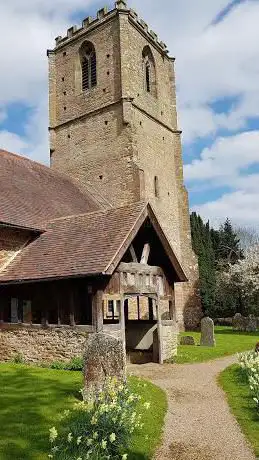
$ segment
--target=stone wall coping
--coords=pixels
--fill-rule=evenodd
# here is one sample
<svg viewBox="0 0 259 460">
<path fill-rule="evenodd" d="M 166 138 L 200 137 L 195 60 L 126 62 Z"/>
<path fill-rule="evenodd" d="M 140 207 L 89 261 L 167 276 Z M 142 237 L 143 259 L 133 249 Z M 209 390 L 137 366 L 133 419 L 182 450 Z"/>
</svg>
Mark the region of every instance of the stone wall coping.
<svg viewBox="0 0 259 460">
<path fill-rule="evenodd" d="M 73 326 L 67 325 L 57 325 L 53 324 L 45 325 L 38 324 L 22 323 L 8 323 L 4 322 L 6 323 L 0 323 L 0 331 L 6 329 L 10 330 L 11 329 L 15 330 L 20 329 L 30 329 L 37 330 L 35 329 L 46 330 L 75 330 L 87 332 L 94 332 L 94 330 L 93 326 L 89 325 L 77 325 Z"/>
<path fill-rule="evenodd" d="M 167 57 L 174 60 L 175 59 L 168 56 L 168 52 L 167 45 L 162 41 L 160 41 L 156 33 L 148 27 L 148 25 L 138 15 L 135 10 L 128 8 L 127 5 L 122 2 L 116 2 L 114 9 L 110 10 L 106 7 L 102 8 L 98 10 L 95 19 L 89 16 L 83 19 L 81 27 L 74 25 L 67 29 L 67 35 L 62 37 L 63 36 L 59 36 L 55 38 L 56 44 L 55 50 L 59 50 L 61 48 L 69 42 L 80 36 L 84 35 L 86 32 L 90 32 L 104 23 L 113 18 L 119 14 L 123 14 L 128 16 L 130 23 L 134 26 L 161 52 Z M 48 50 L 47 54 L 53 51 L 54 50 Z M 120 6 L 121 3 L 124 6 Z"/>
</svg>

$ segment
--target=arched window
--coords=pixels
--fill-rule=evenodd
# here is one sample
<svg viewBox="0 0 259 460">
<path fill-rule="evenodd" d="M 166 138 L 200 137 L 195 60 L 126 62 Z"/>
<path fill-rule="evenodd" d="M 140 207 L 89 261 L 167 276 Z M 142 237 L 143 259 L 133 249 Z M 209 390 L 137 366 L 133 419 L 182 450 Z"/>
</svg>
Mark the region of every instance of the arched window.
<svg viewBox="0 0 259 460">
<path fill-rule="evenodd" d="M 158 176 L 155 176 L 154 179 L 154 191 L 155 197 L 159 198 L 159 189 Z"/>
<path fill-rule="evenodd" d="M 156 89 L 156 74 L 155 63 L 153 55 L 151 50 L 149 46 L 145 46 L 142 53 L 143 64 L 144 80 L 144 85 L 145 91 L 151 94 L 156 97 L 157 94 Z"/>
<path fill-rule="evenodd" d="M 97 85 L 97 79 L 96 58 L 96 54 L 95 49 L 93 44 L 89 42 L 84 42 L 80 50 L 81 67 L 82 75 L 82 90 L 85 91 L 91 89 Z"/>
</svg>

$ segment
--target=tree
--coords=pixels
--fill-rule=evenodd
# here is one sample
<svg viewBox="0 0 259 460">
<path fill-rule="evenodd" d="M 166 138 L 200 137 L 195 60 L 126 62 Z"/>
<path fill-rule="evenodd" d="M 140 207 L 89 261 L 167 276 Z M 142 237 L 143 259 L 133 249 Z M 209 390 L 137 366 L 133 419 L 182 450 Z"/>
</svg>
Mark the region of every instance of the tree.
<svg viewBox="0 0 259 460">
<path fill-rule="evenodd" d="M 213 313 L 215 302 L 215 288 L 216 284 L 215 271 L 215 259 L 213 247 L 211 239 L 210 226 L 208 221 L 205 225 L 200 216 L 193 212 L 191 215 L 191 221 L 192 243 L 194 251 L 198 257 L 198 259 L 200 278 L 199 285 L 203 311 L 209 314 Z"/>
<path fill-rule="evenodd" d="M 248 227 L 238 227 L 234 229 L 236 230 L 235 231 L 239 240 L 240 240 L 240 246 L 243 250 L 247 250 L 248 249 L 252 246 L 259 244 L 259 234 L 257 229 L 256 228 Z"/>
<path fill-rule="evenodd" d="M 217 267 L 219 270 L 223 266 L 227 266 L 229 263 L 234 264 L 243 257 L 243 252 L 240 246 L 240 241 L 237 234 L 234 230 L 230 220 L 227 218 L 224 224 L 220 226 L 220 229 L 218 230 L 211 229 L 211 236 Z"/>
<path fill-rule="evenodd" d="M 229 300 L 235 300 L 233 307 L 234 313 L 239 312 L 244 315 L 252 314 L 259 315 L 259 243 L 247 249 L 244 253 L 244 257 L 235 264 L 229 263 L 225 270 L 220 273 L 217 280 L 218 292 L 218 297 L 221 298 L 221 303 L 224 309 L 231 309 L 231 303 Z"/>
</svg>

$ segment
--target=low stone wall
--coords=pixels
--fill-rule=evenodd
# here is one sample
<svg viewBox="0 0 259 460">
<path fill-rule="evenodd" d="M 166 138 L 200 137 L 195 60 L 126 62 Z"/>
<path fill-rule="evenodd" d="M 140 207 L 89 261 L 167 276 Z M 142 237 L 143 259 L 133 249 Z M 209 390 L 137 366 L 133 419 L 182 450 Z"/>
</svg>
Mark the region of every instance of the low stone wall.
<svg viewBox="0 0 259 460">
<path fill-rule="evenodd" d="M 90 332 L 88 327 L 74 327 L 64 326 L 56 327 L 56 326 L 44 328 L 39 326 L 9 325 L 3 324 L 0 329 L 0 361 L 7 361 L 12 359 L 20 353 L 25 361 L 34 363 L 41 362 L 49 362 L 57 360 L 62 361 L 67 361 L 74 357 L 82 355 L 85 342 Z"/>
<path fill-rule="evenodd" d="M 245 317 L 243 316 L 239 313 L 238 313 L 234 316 L 233 321 L 233 330 L 238 331 L 252 332 L 256 332 L 259 328 L 259 318 L 257 318 L 251 315 L 249 317 Z"/>
</svg>

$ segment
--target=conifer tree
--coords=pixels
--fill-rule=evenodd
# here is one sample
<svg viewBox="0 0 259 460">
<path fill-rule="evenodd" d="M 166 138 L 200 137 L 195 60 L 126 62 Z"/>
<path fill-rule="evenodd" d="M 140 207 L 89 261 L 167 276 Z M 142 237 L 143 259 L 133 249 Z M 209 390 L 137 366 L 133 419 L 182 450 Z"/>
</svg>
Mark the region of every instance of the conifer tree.
<svg viewBox="0 0 259 460">
<path fill-rule="evenodd" d="M 209 221 L 205 225 L 201 217 L 194 212 L 191 215 L 191 220 L 192 240 L 193 248 L 198 258 L 200 278 L 200 294 L 204 313 L 213 314 L 215 299 L 215 287 L 216 283 L 215 272 L 215 260 L 213 247 L 211 239 Z"/>
</svg>

